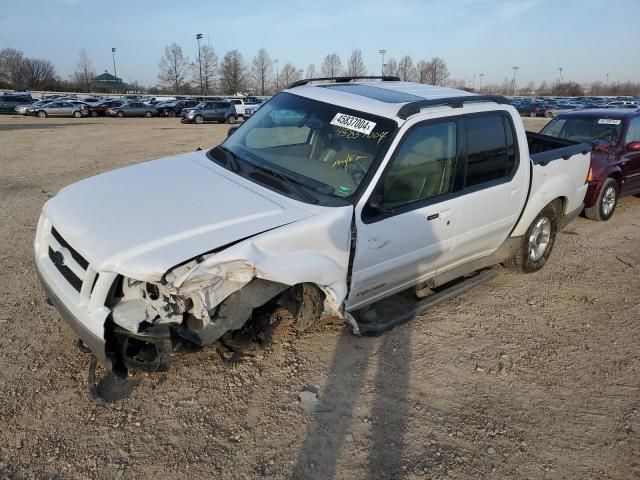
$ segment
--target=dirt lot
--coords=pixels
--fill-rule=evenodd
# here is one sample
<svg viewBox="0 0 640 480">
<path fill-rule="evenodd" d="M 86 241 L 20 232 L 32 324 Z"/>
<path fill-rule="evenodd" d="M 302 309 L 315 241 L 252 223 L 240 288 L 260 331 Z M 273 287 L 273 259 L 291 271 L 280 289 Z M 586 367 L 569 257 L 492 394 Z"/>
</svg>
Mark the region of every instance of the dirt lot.
<svg viewBox="0 0 640 480">
<path fill-rule="evenodd" d="M 99 370 L 99 389 L 110 402 L 102 408 L 91 402 L 85 386 L 89 358 L 72 348 L 73 333 L 44 299 L 32 263 L 32 241 L 41 205 L 63 186 L 87 176 L 143 160 L 210 146 L 225 137 L 226 125 L 183 126 L 175 119 L 43 119 L 4 116 L 0 118 L 0 245 L 1 290 L 0 309 L 0 478 L 45 478 L 154 479 L 197 478 L 425 479 L 534 478 L 640 478 L 640 249 L 640 198 L 623 199 L 614 218 L 606 224 L 579 219 L 559 236 L 550 263 L 537 274 L 523 275 L 501 272 L 496 279 L 378 338 L 355 338 L 340 324 L 328 324 L 306 336 L 281 335 L 270 351 L 233 368 L 225 366 L 212 349 L 176 358 L 171 370 L 162 374 L 135 374 L 122 383 Z M 334 411 L 313 414 L 302 411 L 297 396 L 307 383 L 319 387 L 319 397 L 334 407 Z"/>
</svg>

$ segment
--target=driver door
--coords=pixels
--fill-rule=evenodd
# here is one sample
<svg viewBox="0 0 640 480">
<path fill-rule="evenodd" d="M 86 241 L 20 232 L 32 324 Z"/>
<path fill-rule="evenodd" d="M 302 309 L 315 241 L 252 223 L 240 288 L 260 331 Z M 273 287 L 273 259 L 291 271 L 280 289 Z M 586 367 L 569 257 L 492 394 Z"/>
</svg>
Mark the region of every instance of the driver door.
<svg viewBox="0 0 640 480">
<path fill-rule="evenodd" d="M 458 121 L 446 118 L 416 124 L 408 129 L 377 183 L 366 206 L 356 213 L 357 238 L 350 293 L 347 303 L 347 309 L 353 309 L 409 287 L 433 275 L 444 262 L 451 247 L 456 220 L 456 199 L 453 192 L 459 153 L 458 136 Z"/>
</svg>

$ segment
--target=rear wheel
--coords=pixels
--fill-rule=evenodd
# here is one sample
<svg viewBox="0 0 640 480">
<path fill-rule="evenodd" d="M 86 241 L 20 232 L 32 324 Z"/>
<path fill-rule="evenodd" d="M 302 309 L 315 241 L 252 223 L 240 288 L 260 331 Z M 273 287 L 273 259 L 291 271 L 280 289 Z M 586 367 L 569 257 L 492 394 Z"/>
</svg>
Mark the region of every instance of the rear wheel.
<svg viewBox="0 0 640 480">
<path fill-rule="evenodd" d="M 226 120 L 228 124 L 234 124 L 236 122 L 236 118 L 232 115 L 229 115 Z"/>
<path fill-rule="evenodd" d="M 122 111 L 118 111 L 117 113 L 117 117 L 119 118 L 123 118 L 124 117 L 124 113 Z"/>
<path fill-rule="evenodd" d="M 37 113 L 37 117 L 41 118 L 45 118 L 47 117 L 47 113 L 44 111 L 38 111 Z"/>
<path fill-rule="evenodd" d="M 532 118 L 537 117 L 537 113 L 535 111 L 531 111 L 529 114 L 530 117 Z"/>
<path fill-rule="evenodd" d="M 81 112 L 77 111 L 74 111 L 73 114 L 72 114 L 74 118 L 80 118 L 82 116 Z"/>
<path fill-rule="evenodd" d="M 557 213 L 553 204 L 549 204 L 541 211 L 531 224 L 522 238 L 521 243 L 512 258 L 504 262 L 503 265 L 512 270 L 525 273 L 535 272 L 543 267 L 552 251 L 554 245 L 557 232 Z"/>
<path fill-rule="evenodd" d="M 203 123 L 203 119 L 202 115 L 196 115 L 194 119 L 194 120 L 196 124 L 201 124 Z"/>
<path fill-rule="evenodd" d="M 91 117 L 97 117 L 98 115 L 99 114 L 95 111 L 91 111 L 90 113 Z"/>
<path fill-rule="evenodd" d="M 176 112 L 174 111 L 167 111 L 166 114 L 166 116 L 170 117 L 174 117 L 176 116 Z"/>
<path fill-rule="evenodd" d="M 549 118 L 553 118 L 553 113 L 549 111 L 548 111 L 546 112 L 545 113 L 545 117 Z"/>
<path fill-rule="evenodd" d="M 146 112 L 145 112 L 144 116 L 147 118 L 151 118 L 152 116 L 152 112 L 148 111 Z"/>
<path fill-rule="evenodd" d="M 585 214 L 587 218 L 598 221 L 606 221 L 612 217 L 616 207 L 618 195 L 618 185 L 614 178 L 607 178 L 603 185 L 599 196 L 597 202 L 593 207 L 585 208 Z"/>
</svg>

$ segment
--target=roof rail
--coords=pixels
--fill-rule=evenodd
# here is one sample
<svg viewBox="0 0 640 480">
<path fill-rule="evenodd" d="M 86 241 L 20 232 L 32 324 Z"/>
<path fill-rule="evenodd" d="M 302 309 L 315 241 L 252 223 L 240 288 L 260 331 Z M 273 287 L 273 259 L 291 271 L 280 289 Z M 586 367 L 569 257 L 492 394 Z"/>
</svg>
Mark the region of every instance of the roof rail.
<svg viewBox="0 0 640 480">
<path fill-rule="evenodd" d="M 452 108 L 462 108 L 464 103 L 493 102 L 500 104 L 509 104 L 509 102 L 504 96 L 490 95 L 466 95 L 464 96 L 448 97 L 428 100 L 426 99 L 408 103 L 404 105 L 399 109 L 398 114 L 399 117 L 405 120 L 409 117 L 418 113 L 419 113 L 422 108 L 434 106 L 449 106 Z"/>
<path fill-rule="evenodd" d="M 305 85 L 311 82 L 320 81 L 333 81 L 336 83 L 345 83 L 350 82 L 356 80 L 371 80 L 394 81 L 400 81 L 400 78 L 396 76 L 341 76 L 339 77 L 324 77 L 304 79 L 295 82 L 289 85 L 287 88 L 294 88 L 300 86 Z"/>
</svg>

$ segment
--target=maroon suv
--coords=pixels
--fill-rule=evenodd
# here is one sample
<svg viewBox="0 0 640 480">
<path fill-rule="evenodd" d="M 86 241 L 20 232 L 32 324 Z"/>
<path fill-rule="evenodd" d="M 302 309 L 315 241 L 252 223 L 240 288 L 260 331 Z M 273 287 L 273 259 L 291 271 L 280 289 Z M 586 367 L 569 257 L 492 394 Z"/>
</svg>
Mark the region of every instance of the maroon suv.
<svg viewBox="0 0 640 480">
<path fill-rule="evenodd" d="M 94 117 L 97 116 L 105 116 L 108 109 L 121 106 L 125 102 L 121 100 L 106 100 L 90 106 L 88 108 L 90 116 Z"/>
<path fill-rule="evenodd" d="M 640 193 L 640 110 L 612 109 L 593 109 L 563 113 L 551 121 L 542 129 L 540 133 L 580 142 L 591 141 L 594 145 L 588 177 L 589 186 L 585 199 L 585 214 L 588 218 L 596 220 L 607 220 L 613 215 L 618 197 Z"/>
</svg>

